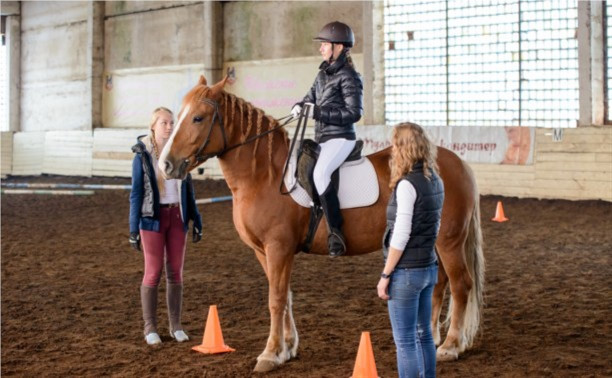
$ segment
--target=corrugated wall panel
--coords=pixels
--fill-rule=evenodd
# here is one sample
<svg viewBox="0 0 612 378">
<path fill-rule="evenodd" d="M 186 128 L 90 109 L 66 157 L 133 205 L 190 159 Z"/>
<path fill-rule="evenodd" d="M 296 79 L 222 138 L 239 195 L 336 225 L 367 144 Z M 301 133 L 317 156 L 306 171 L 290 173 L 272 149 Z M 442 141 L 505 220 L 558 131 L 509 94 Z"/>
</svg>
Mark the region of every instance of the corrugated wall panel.
<svg viewBox="0 0 612 378">
<path fill-rule="evenodd" d="M 2 132 L 0 137 L 1 139 L 1 162 L 0 175 L 5 176 L 11 174 L 12 170 L 13 152 L 13 132 Z"/>
<path fill-rule="evenodd" d="M 48 174 L 85 176 L 90 177 L 92 174 L 92 142 L 93 140 L 91 131 L 50 131 L 45 134 L 44 147 L 44 155 L 42 172 Z"/>
<path fill-rule="evenodd" d="M 19 132 L 14 134 L 13 139 L 13 162 L 12 175 L 42 175 L 44 152 L 44 148 L 45 132 Z"/>
</svg>

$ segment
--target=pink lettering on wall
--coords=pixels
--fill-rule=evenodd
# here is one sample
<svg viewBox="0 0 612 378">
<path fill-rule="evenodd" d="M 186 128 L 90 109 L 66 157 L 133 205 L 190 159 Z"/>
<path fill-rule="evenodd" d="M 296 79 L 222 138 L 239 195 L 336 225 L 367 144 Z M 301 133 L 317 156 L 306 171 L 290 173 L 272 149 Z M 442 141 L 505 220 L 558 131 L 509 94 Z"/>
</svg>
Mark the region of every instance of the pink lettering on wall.
<svg viewBox="0 0 612 378">
<path fill-rule="evenodd" d="M 296 89 L 296 81 L 288 79 L 275 79 L 267 80 L 259 78 L 249 75 L 247 75 L 245 79 L 245 86 L 250 90 L 261 91 L 265 91 L 281 89 L 283 90 L 292 89 Z"/>
<path fill-rule="evenodd" d="M 250 102 L 255 106 L 261 108 L 289 107 L 288 108 L 293 106 L 297 102 L 301 101 L 301 98 L 285 97 L 287 98 L 266 98 L 254 99 Z"/>
<path fill-rule="evenodd" d="M 384 149 L 390 146 L 390 142 L 385 140 L 383 141 L 375 140 L 367 137 L 362 139 L 363 140 L 365 149 L 368 149 L 372 151 L 379 151 Z"/>
</svg>

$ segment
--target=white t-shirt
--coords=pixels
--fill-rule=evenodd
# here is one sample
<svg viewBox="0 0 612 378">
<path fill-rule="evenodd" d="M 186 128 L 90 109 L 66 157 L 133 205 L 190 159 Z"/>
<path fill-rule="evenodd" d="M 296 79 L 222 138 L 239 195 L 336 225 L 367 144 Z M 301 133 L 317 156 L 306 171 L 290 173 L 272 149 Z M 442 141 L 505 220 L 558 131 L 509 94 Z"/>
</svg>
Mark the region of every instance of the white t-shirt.
<svg viewBox="0 0 612 378">
<path fill-rule="evenodd" d="M 397 200 L 397 206 L 395 223 L 390 243 L 390 246 L 403 252 L 410 238 L 414 206 L 417 196 L 415 188 L 409 181 L 404 179 L 398 183 L 396 192 Z"/>
<path fill-rule="evenodd" d="M 163 196 L 161 196 L 160 201 L 161 204 L 170 204 L 179 202 L 178 183 L 179 180 L 175 179 L 167 179 L 169 180 L 164 180 L 165 192 Z"/>
<path fill-rule="evenodd" d="M 170 179 L 168 180 L 164 180 L 165 192 L 162 196 L 160 190 L 160 204 L 169 204 L 178 203 L 180 199 L 178 191 L 178 181 L 180 180 L 174 179 Z M 161 174 L 157 170 L 157 166 L 158 162 L 156 157 L 154 153 L 150 153 L 152 164 L 155 168 L 157 175 Z"/>
</svg>

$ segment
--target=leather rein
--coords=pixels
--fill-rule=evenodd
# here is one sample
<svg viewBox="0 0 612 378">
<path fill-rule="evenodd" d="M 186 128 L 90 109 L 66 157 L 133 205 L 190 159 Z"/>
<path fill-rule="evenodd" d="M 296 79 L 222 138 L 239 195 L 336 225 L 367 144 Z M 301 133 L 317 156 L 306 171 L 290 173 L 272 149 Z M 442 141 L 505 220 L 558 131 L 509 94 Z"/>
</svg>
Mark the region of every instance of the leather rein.
<svg viewBox="0 0 612 378">
<path fill-rule="evenodd" d="M 219 157 L 229 151 L 252 142 L 257 139 L 262 137 L 283 127 L 295 120 L 291 115 L 286 116 L 279 119 L 276 121 L 281 121 L 285 119 L 289 119 L 286 122 L 266 131 L 248 138 L 242 142 L 228 147 L 227 138 L 222 117 L 219 111 L 219 106 L 218 102 L 207 98 L 204 98 L 199 101 L 206 103 L 214 108 L 214 113 L 206 138 L 203 143 L 198 149 L 195 154 L 195 158 L 198 164 L 200 164 L 208 159 L 212 157 Z M 212 153 L 202 154 L 202 151 L 206 148 L 210 141 L 211 135 L 215 124 L 219 125 L 221 133 L 223 137 L 223 147 L 220 151 Z"/>
</svg>

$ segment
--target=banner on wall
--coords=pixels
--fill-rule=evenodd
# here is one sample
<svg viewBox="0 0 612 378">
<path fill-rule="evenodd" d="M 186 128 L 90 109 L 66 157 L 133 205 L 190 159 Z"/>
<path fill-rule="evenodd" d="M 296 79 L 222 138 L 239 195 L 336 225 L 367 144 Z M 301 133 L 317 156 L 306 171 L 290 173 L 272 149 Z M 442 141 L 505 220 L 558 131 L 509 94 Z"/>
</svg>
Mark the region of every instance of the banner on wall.
<svg viewBox="0 0 612 378">
<path fill-rule="evenodd" d="M 161 105 L 178 113 L 183 98 L 197 83 L 200 75 L 204 73 L 204 66 L 200 64 L 122 69 L 105 72 L 103 91 L 103 125 L 107 127 L 142 128 L 148 125 L 152 111 Z M 224 73 L 230 67 L 234 67 L 235 79 L 231 84 L 226 85 L 225 90 L 247 100 L 273 117 L 279 118 L 288 115 L 293 105 L 301 100 L 311 87 L 317 74 L 322 59 L 318 56 L 241 62 L 228 62 L 224 64 Z M 358 72 L 362 72 L 363 62 L 363 54 L 352 54 L 353 61 Z"/>
<path fill-rule="evenodd" d="M 204 70 L 204 65 L 182 65 L 180 66 L 152 67 L 129 69 L 124 69 L 105 72 L 103 91 L 103 126 L 108 127 L 135 128 L 147 128 L 151 118 L 151 114 L 155 108 L 162 106 L 178 113 L 184 96 L 194 87 Z"/>
<path fill-rule="evenodd" d="M 319 70 L 318 68 L 322 61 L 319 56 L 292 58 L 256 61 L 238 62 L 225 62 L 224 67 L 224 73 L 231 67 L 235 70 L 236 79 L 234 83 L 226 86 L 226 90 L 250 102 L 255 106 L 262 109 L 271 116 L 278 118 L 288 115 L 294 104 L 301 101 L 314 82 Z M 363 65 L 363 54 L 351 54 L 356 70 L 361 73 Z"/>
<path fill-rule="evenodd" d="M 523 127 L 424 127 L 433 142 L 437 145 L 448 149 L 454 152 L 466 162 L 476 163 L 523 165 L 533 165 L 533 159 L 535 140 L 535 128 Z M 364 141 L 364 153 L 369 154 L 383 149 L 390 146 L 391 126 L 362 126 L 357 128 L 357 136 Z"/>
</svg>

